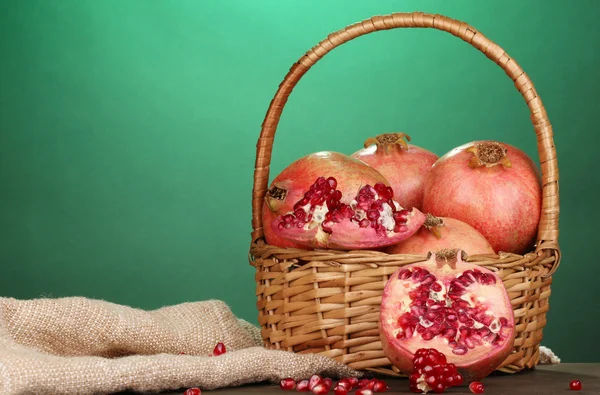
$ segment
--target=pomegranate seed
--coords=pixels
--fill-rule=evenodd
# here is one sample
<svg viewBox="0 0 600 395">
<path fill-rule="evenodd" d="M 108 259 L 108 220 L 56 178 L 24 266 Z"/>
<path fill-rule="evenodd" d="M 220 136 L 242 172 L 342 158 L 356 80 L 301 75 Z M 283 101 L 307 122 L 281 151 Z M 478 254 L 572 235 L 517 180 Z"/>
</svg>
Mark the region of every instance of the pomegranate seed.
<svg viewBox="0 0 600 395">
<path fill-rule="evenodd" d="M 223 354 L 226 353 L 226 349 L 225 345 L 221 342 L 218 342 L 213 351 L 213 356 L 218 356 Z"/>
<path fill-rule="evenodd" d="M 195 388 L 190 388 L 185 391 L 184 394 L 185 395 L 201 395 L 201 391 L 200 388 L 194 387 Z"/>
<path fill-rule="evenodd" d="M 484 387 L 483 383 L 479 382 L 472 382 L 469 384 L 469 388 L 471 392 L 476 394 L 480 394 L 484 392 Z"/>
<path fill-rule="evenodd" d="M 370 381 L 369 379 L 360 379 L 357 384 L 358 388 L 363 388 L 367 387 Z"/>
<path fill-rule="evenodd" d="M 179 355 L 186 355 L 186 353 L 184 352 L 179 352 L 178 356 Z"/>
<path fill-rule="evenodd" d="M 337 395 L 347 395 L 349 391 L 349 388 L 343 385 L 338 384 L 334 389 L 334 394 Z"/>
<path fill-rule="evenodd" d="M 581 390 L 582 388 L 582 384 L 580 380 L 572 380 L 570 383 L 570 389 L 573 390 Z"/>
<path fill-rule="evenodd" d="M 316 385 L 312 388 L 311 392 L 315 394 L 326 394 L 329 392 L 329 388 L 328 388 L 322 383 Z"/>
<path fill-rule="evenodd" d="M 389 390 L 389 388 L 386 383 L 382 380 L 376 380 L 376 381 L 372 388 L 373 392 L 377 393 L 384 392 L 387 390 Z"/>
<path fill-rule="evenodd" d="M 280 388 L 286 390 L 290 390 L 295 388 L 296 386 L 296 382 L 291 378 L 285 378 L 280 381 Z"/>
<path fill-rule="evenodd" d="M 347 378 L 342 378 L 344 379 L 339 380 L 336 386 L 342 386 L 346 387 L 349 391 L 352 387 L 352 385 L 349 379 Z"/>
<path fill-rule="evenodd" d="M 318 375 L 315 374 L 310 377 L 308 386 L 309 390 L 311 390 L 312 391 L 314 387 L 322 382 L 322 378 Z"/>
<path fill-rule="evenodd" d="M 331 388 L 333 384 L 333 380 L 330 378 L 325 378 L 324 380 L 323 378 L 322 384 L 324 385 L 329 389 Z"/>
<path fill-rule="evenodd" d="M 349 377 L 348 379 L 353 389 L 358 384 L 359 380 L 357 377 L 356 377 Z"/>
<path fill-rule="evenodd" d="M 298 382 L 297 381 L 296 387 L 297 391 L 302 392 L 310 391 L 309 390 L 309 380 L 302 380 Z"/>
<path fill-rule="evenodd" d="M 361 388 L 356 391 L 355 390 L 355 395 L 372 395 L 373 393 L 373 391 L 371 389 L 367 388 Z"/>
</svg>

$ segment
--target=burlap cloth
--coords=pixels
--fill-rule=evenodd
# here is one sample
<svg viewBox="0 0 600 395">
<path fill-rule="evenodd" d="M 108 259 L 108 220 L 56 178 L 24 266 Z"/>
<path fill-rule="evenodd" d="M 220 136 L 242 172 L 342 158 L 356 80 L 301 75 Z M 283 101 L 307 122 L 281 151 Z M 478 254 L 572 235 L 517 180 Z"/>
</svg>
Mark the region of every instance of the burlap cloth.
<svg viewBox="0 0 600 395">
<path fill-rule="evenodd" d="M 215 300 L 187 303 L 146 311 L 104 301 L 77 297 L 22 300 L 0 297 L 0 395 L 30 394 L 105 394 L 123 391 L 154 392 L 194 387 L 212 389 L 265 381 L 276 382 L 285 377 L 301 379 L 317 373 L 331 377 L 361 375 L 330 358 L 314 355 L 303 355 L 262 348 L 259 329 L 236 317 L 224 302 Z M 219 357 L 209 357 L 217 342 L 224 342 L 228 351 Z"/>
</svg>

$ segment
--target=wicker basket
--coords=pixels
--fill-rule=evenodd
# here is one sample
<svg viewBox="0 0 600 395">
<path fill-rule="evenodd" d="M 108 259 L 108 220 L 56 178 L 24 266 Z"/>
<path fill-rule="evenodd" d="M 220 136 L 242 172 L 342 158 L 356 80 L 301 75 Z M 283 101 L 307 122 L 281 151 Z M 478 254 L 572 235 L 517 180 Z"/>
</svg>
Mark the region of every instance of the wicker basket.
<svg viewBox="0 0 600 395">
<path fill-rule="evenodd" d="M 529 107 L 537 141 L 542 173 L 543 201 L 535 251 L 523 255 L 509 254 L 469 256 L 468 260 L 496 271 L 505 284 L 512 302 L 516 323 L 516 339 L 513 351 L 498 370 L 511 373 L 536 366 L 539 359 L 539 346 L 546 320 L 552 275 L 560 263 L 560 250 L 557 242 L 559 206 L 557 161 L 552 129 L 542 102 L 529 78 L 517 63 L 498 46 L 468 24 L 443 16 L 414 12 L 377 16 L 352 25 L 330 35 L 309 51 L 295 63 L 279 87 L 266 115 L 257 145 L 253 194 L 253 230 L 249 256 L 250 264 L 256 268 L 257 304 L 265 347 L 300 353 L 317 353 L 328 356 L 359 370 L 368 370 L 387 375 L 401 375 L 383 354 L 379 334 L 378 321 L 382 290 L 389 276 L 401 266 L 424 260 L 426 256 L 392 255 L 374 251 L 354 251 L 285 249 L 266 245 L 261 220 L 261 208 L 267 188 L 274 135 L 286 101 L 297 82 L 323 56 L 339 45 L 370 32 L 404 27 L 433 28 L 448 32 L 474 46 L 501 67 L 511 79 Z"/>
</svg>

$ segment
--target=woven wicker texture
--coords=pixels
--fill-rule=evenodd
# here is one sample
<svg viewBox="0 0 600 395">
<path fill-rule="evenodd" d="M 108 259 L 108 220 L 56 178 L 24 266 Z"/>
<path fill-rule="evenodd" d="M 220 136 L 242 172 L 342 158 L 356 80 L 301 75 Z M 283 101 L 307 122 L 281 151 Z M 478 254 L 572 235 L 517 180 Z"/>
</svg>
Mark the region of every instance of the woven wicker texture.
<svg viewBox="0 0 600 395">
<path fill-rule="evenodd" d="M 252 240 L 249 257 L 250 263 L 256 268 L 257 304 L 263 339 L 267 347 L 302 353 L 318 353 L 332 357 L 356 369 L 366 369 L 392 375 L 399 374 L 383 354 L 379 338 L 378 319 L 382 290 L 389 276 L 401 266 L 423 260 L 426 256 L 406 255 L 391 255 L 370 251 L 350 251 L 282 249 L 265 244 L 261 219 L 263 199 L 267 191 L 274 135 L 288 97 L 300 79 L 315 63 L 334 48 L 359 36 L 376 31 L 397 28 L 432 28 L 448 32 L 474 46 L 503 69 L 521 94 L 530 110 L 531 120 L 536 134 L 542 175 L 543 201 L 535 251 L 523 255 L 509 254 L 470 256 L 468 260 L 496 271 L 508 290 L 515 314 L 517 335 L 513 352 L 504 362 L 499 370 L 514 373 L 539 362 L 539 346 L 546 320 L 552 275 L 559 265 L 561 256 L 558 241 L 559 198 L 558 191 L 558 167 L 551 124 L 541 100 L 527 74 L 505 51 L 468 24 L 444 16 L 414 12 L 377 16 L 349 26 L 330 35 L 302 56 L 292 67 L 280 85 L 268 109 L 257 145 L 252 202 Z"/>
</svg>

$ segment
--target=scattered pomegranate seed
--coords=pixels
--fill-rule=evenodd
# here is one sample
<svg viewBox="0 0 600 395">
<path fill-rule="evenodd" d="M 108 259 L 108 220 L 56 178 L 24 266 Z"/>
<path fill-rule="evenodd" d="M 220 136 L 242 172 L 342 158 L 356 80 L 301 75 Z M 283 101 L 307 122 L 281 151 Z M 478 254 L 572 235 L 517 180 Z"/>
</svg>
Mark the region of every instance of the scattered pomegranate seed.
<svg viewBox="0 0 600 395">
<path fill-rule="evenodd" d="M 347 395 L 349 391 L 349 388 L 344 385 L 340 384 L 338 384 L 334 389 L 334 394 L 337 395 Z"/>
<path fill-rule="evenodd" d="M 373 392 L 377 393 L 384 392 L 387 390 L 389 390 L 389 388 L 386 383 L 382 380 L 375 380 L 375 382 L 372 388 Z"/>
<path fill-rule="evenodd" d="M 484 387 L 483 383 L 479 382 L 472 382 L 469 384 L 469 388 L 472 393 L 476 394 L 480 394 L 484 392 Z"/>
<path fill-rule="evenodd" d="M 302 392 L 310 391 L 309 390 L 309 380 L 302 380 L 298 382 L 297 381 L 296 387 L 297 391 Z"/>
<path fill-rule="evenodd" d="M 184 394 L 185 395 L 201 395 L 201 391 L 200 388 L 194 387 L 195 388 L 190 388 L 185 391 Z"/>
<path fill-rule="evenodd" d="M 367 388 L 359 388 L 355 393 L 355 395 L 372 395 L 373 393 L 373 391 L 371 389 Z"/>
<path fill-rule="evenodd" d="M 570 389 L 573 390 L 577 390 L 577 391 L 582 389 L 582 384 L 580 380 L 572 380 L 570 383 Z"/>
<path fill-rule="evenodd" d="M 312 391 L 315 386 L 319 384 L 321 384 L 322 380 L 321 376 L 315 374 L 310 377 L 308 385 L 309 390 L 311 390 Z"/>
<path fill-rule="evenodd" d="M 322 382 L 323 386 L 324 385 L 329 389 L 331 388 L 333 384 L 333 380 L 330 378 L 324 378 Z"/>
<path fill-rule="evenodd" d="M 313 387 L 311 390 L 312 393 L 317 394 L 326 394 L 329 392 L 329 388 L 323 383 L 321 382 Z"/>
<path fill-rule="evenodd" d="M 296 382 L 291 378 L 285 378 L 280 381 L 280 388 L 286 390 L 291 390 L 295 388 L 296 386 Z"/>
<path fill-rule="evenodd" d="M 343 379 L 339 380 L 336 386 L 341 386 L 345 387 L 348 391 L 352 389 L 352 385 L 349 379 L 347 378 L 341 378 Z"/>
<path fill-rule="evenodd" d="M 226 353 L 226 349 L 225 345 L 221 342 L 218 342 L 213 351 L 212 357 L 213 356 L 218 356 L 223 354 Z"/>
<path fill-rule="evenodd" d="M 179 352 L 179 355 L 184 355 L 187 353 L 183 352 Z"/>
</svg>

